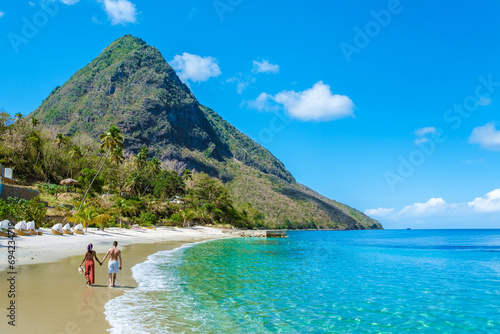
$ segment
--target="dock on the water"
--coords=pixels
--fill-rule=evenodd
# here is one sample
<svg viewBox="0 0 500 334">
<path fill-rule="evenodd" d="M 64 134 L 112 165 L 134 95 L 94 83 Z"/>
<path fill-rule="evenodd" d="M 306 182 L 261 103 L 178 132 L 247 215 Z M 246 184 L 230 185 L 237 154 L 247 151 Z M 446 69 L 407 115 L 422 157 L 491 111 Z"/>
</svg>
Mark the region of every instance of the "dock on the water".
<svg viewBox="0 0 500 334">
<path fill-rule="evenodd" d="M 286 230 L 266 230 L 265 233 L 265 237 L 270 238 L 280 238 L 287 237 L 286 232 Z"/>
<path fill-rule="evenodd" d="M 275 238 L 285 238 L 287 237 L 286 232 L 286 230 L 244 230 L 230 229 L 229 229 L 221 231 L 224 233 L 230 235 L 242 237 L 254 237 Z"/>
</svg>

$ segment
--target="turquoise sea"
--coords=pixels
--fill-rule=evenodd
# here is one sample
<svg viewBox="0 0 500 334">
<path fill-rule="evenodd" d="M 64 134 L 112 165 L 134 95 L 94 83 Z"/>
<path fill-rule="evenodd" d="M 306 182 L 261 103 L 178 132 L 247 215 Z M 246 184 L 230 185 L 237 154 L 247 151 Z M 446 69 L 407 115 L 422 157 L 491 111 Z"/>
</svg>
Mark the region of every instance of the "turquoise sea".
<svg viewBox="0 0 500 334">
<path fill-rule="evenodd" d="M 112 326 L 112 333 L 462 333 L 500 333 L 500 230 L 386 230 L 382 231 L 289 231 L 287 239 L 267 239 L 241 238 L 218 240 L 185 246 L 176 250 L 159 252 L 133 268 L 134 277 L 141 285 L 106 304 L 106 315 Z"/>
</svg>

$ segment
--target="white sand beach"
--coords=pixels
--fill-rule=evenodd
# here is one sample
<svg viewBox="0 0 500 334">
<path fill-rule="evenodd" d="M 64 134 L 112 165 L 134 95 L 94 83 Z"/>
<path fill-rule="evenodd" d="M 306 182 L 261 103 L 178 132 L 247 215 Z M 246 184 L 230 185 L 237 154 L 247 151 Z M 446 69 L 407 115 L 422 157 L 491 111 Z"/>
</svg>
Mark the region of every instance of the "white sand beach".
<svg viewBox="0 0 500 334">
<path fill-rule="evenodd" d="M 10 276 L 7 266 L 8 239 L 4 237 L 0 238 L 0 271 L 1 285 L 0 304 L 4 310 L 1 314 L 3 319 L 0 323 L 0 333 L 81 333 L 86 332 L 105 333 L 111 328 L 104 315 L 104 306 L 106 302 L 137 286 L 137 282 L 133 278 L 131 269 L 134 265 L 145 261 L 148 256 L 162 250 L 174 249 L 188 243 L 229 237 L 216 228 L 198 227 L 187 229 L 161 227 L 154 230 L 145 230 L 110 228 L 103 231 L 91 229 L 84 235 L 52 235 L 50 229 L 43 229 L 43 236 L 24 236 L 15 238 L 15 298 L 8 297 L 9 286 L 7 280 Z M 96 284 L 90 288 L 85 285 L 85 277 L 79 274 L 77 269 L 89 243 L 93 244 L 99 259 L 102 259 L 106 251 L 111 247 L 114 240 L 118 241 L 118 247 L 122 250 L 123 266 L 117 277 L 118 288 L 108 288 L 107 264 L 96 267 Z M 15 303 L 15 326 L 8 325 L 7 307 L 13 299 Z"/>
<path fill-rule="evenodd" d="M 165 227 L 159 227 L 155 230 L 151 229 L 136 229 L 108 228 L 103 231 L 93 228 L 89 228 L 87 233 L 83 235 L 65 235 L 61 236 L 52 234 L 50 229 L 40 229 L 44 234 L 40 236 L 21 236 L 14 238 L 15 242 L 15 249 L 16 265 L 34 264 L 52 262 L 74 255 L 83 255 L 88 244 L 92 243 L 97 253 L 105 253 L 115 239 L 121 246 L 145 243 L 155 243 L 169 241 L 181 241 L 194 240 L 198 238 L 217 238 L 228 237 L 222 233 L 220 229 L 207 227 L 196 227 L 188 229 Z M 8 254 L 6 250 L 1 252 L 0 257 L 0 271 L 6 270 L 7 266 L 7 258 Z M 6 246 L 9 239 L 5 238 L 0 238 L 0 246 Z"/>
</svg>

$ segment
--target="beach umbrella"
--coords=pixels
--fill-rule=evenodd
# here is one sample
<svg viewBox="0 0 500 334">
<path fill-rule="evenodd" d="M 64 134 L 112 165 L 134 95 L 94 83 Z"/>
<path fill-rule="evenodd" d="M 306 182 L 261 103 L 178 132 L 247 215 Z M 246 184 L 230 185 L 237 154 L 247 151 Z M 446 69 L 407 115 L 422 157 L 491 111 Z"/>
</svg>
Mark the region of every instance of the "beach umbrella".
<svg viewBox="0 0 500 334">
<path fill-rule="evenodd" d="M 66 178 L 68 179 L 65 179 L 61 181 L 60 182 L 61 185 L 73 185 L 78 183 L 78 181 L 70 178 Z"/>
<path fill-rule="evenodd" d="M 78 184 L 78 181 L 70 178 L 66 178 L 68 179 L 65 179 L 61 181 L 60 182 L 61 185 L 65 186 L 69 186 L 70 192 L 71 190 L 71 186 L 75 184 Z M 57 198 L 57 193 L 56 195 L 56 200 Z"/>
</svg>

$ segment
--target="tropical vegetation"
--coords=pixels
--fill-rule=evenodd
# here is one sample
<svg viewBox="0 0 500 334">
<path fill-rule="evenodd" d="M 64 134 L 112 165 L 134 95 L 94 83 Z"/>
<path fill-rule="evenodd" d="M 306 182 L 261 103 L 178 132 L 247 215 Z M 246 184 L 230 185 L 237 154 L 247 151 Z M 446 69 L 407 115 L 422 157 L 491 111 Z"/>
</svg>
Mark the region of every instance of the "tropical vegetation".
<svg viewBox="0 0 500 334">
<path fill-rule="evenodd" d="M 13 118 L 6 112 L 0 113 L 0 164 L 14 169 L 15 177 L 26 185 L 42 190 L 41 198 L 49 204 L 48 216 L 59 214 L 74 215 L 67 207 L 74 207 L 82 222 L 95 220 L 100 215 L 107 215 L 113 219 L 101 219 L 103 225 L 115 222 L 124 226 L 133 223 L 147 225 L 164 224 L 189 226 L 193 224 L 219 224 L 250 228 L 367 229 L 382 228 L 377 221 L 346 205 L 329 199 L 298 183 L 282 163 L 266 149 L 231 125 L 214 111 L 200 104 L 187 86 L 182 82 L 157 49 L 130 35 L 126 35 L 113 43 L 86 66 L 78 71 L 64 84 L 55 88 L 36 110 L 25 117 L 17 115 Z M 68 178 L 78 181 L 77 185 L 61 188 L 56 187 L 60 181 Z M 325 167 L 311 166 L 311 171 L 316 171 Z M 88 221 L 84 213 L 94 217 Z M 66 205 L 59 210 L 60 203 Z"/>
</svg>

